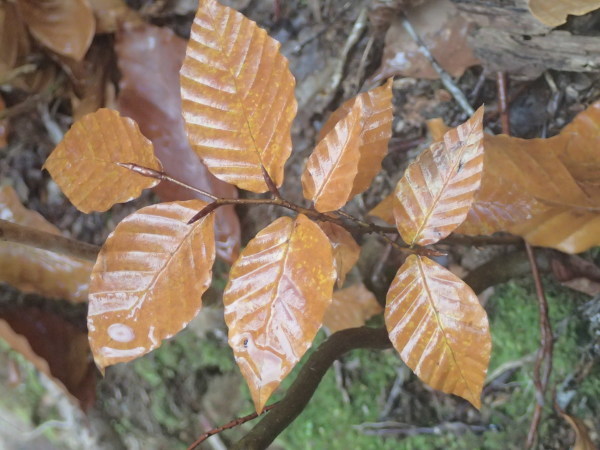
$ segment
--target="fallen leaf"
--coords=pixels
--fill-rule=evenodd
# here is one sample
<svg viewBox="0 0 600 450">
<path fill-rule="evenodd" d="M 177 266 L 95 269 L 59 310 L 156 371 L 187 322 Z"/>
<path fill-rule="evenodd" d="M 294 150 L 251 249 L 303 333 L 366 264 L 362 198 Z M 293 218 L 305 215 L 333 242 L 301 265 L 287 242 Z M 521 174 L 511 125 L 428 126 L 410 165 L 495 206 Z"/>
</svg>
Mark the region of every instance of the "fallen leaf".
<svg viewBox="0 0 600 450">
<path fill-rule="evenodd" d="M 262 230 L 248 244 L 232 267 L 228 284 L 224 291 L 225 320 L 229 329 L 229 343 L 234 353 L 236 361 L 249 387 L 257 412 L 261 413 L 270 396 L 308 349 L 322 324 L 325 312 L 331 301 L 333 288 L 336 278 L 331 247 L 326 236 L 319 226 L 301 214 L 295 220 L 288 217 L 281 217 Z"/>
<path fill-rule="evenodd" d="M 143 24 L 144 22 L 138 12 L 128 7 L 124 0 L 89 0 L 96 22 L 96 34 L 107 33 L 114 33 L 121 27 L 131 24 Z M 147 54 L 149 57 L 151 54 Z"/>
<path fill-rule="evenodd" d="M 479 62 L 468 45 L 467 38 L 470 27 L 468 22 L 460 15 L 456 7 L 448 0 L 432 0 L 405 11 L 406 16 L 437 62 L 449 73 L 454 77 L 460 77 L 468 67 L 479 64 Z M 439 75 L 433 68 L 427 57 L 423 55 L 418 46 L 403 26 L 401 17 L 397 17 L 392 23 L 386 34 L 384 51 L 380 68 L 372 78 L 374 82 L 380 81 L 394 76 L 403 76 L 415 78 L 438 79 Z"/>
<path fill-rule="evenodd" d="M 132 360 L 159 347 L 164 339 L 171 337 L 183 329 L 198 313 L 202 304 L 201 296 L 210 285 L 215 252 L 212 213 L 191 225 L 186 224 L 206 203 L 199 200 L 191 200 L 183 202 L 164 203 L 143 208 L 122 220 L 107 239 L 98 257 L 92 273 L 89 294 L 88 326 L 90 343 L 96 364 L 102 370 L 109 365 Z"/>
<path fill-rule="evenodd" d="M 332 302 L 326 311 L 323 323 L 332 333 L 345 329 L 363 326 L 369 318 L 382 312 L 383 308 L 377 301 L 374 295 L 361 283 L 334 292 Z"/>
<path fill-rule="evenodd" d="M 344 284 L 345 278 L 347 274 L 357 262 L 359 258 L 361 249 L 352 236 L 345 228 L 331 222 L 320 222 L 319 225 L 328 237 L 332 247 L 333 255 L 337 276 L 337 286 L 340 287 Z"/>
<path fill-rule="evenodd" d="M 156 156 L 162 161 L 165 173 L 181 181 L 224 198 L 237 198 L 237 191 L 234 186 L 219 180 L 210 173 L 191 148 L 185 133 L 181 107 L 179 72 L 185 56 L 186 41 L 175 35 L 170 29 L 145 24 L 125 27 L 118 33 L 115 47 L 118 57 L 118 65 L 122 75 L 118 100 L 120 112 L 137 121 L 143 134 L 153 142 Z M 217 209 L 215 219 L 217 255 L 232 264 L 238 256 L 240 245 L 240 224 L 233 206 L 226 206 Z M 163 201 L 186 200 L 196 198 L 207 200 L 204 196 L 169 182 L 162 182 L 154 189 Z"/>
<path fill-rule="evenodd" d="M 410 255 L 398 271 L 388 292 L 385 313 L 385 320 L 391 341 L 403 360 L 423 382 L 436 389 L 463 397 L 479 409 L 481 405 L 481 393 L 485 379 L 491 351 L 491 340 L 487 315 L 472 290 L 460 279 L 443 267 L 425 257 Z"/>
<path fill-rule="evenodd" d="M 78 121 L 68 130 L 63 139 L 49 156 L 44 165 L 63 192 L 80 211 L 87 213 L 94 211 L 106 211 L 114 204 L 128 201 L 139 196 L 142 190 L 156 185 L 158 180 L 140 175 L 118 165 L 117 163 L 133 163 L 156 170 L 162 170 L 161 164 L 154 155 L 152 143 L 142 135 L 137 125 L 133 120 L 122 117 L 115 110 L 101 109 L 94 113 L 89 114 Z"/>
<path fill-rule="evenodd" d="M 57 54 L 77 60 L 82 60 L 90 45 L 95 32 L 95 21 L 92 10 L 87 0 L 18 0 L 17 3 L 22 13 L 23 18 L 33 36 L 43 45 Z"/>
<path fill-rule="evenodd" d="M 354 98 L 347 101 L 335 111 L 331 115 L 321 129 L 317 140 L 322 141 L 338 122 L 350 112 L 357 98 L 361 99 L 363 106 L 361 117 L 361 129 L 360 134 L 358 172 L 354 180 L 350 198 L 364 191 L 370 186 L 373 179 L 381 169 L 381 163 L 388 150 L 388 143 L 392 134 L 392 121 L 393 117 L 392 98 L 392 87 L 393 79 L 390 78 L 384 85 L 361 94 Z"/>
<path fill-rule="evenodd" d="M 436 142 L 426 150 L 408 167 L 396 186 L 394 206 L 394 215 L 397 227 L 404 241 L 410 245 L 428 245 L 434 243 L 447 236 L 459 226 L 467 216 L 476 192 L 480 185 L 483 167 L 483 106 L 468 121 L 444 134 L 443 142 Z"/>
<path fill-rule="evenodd" d="M 190 39 L 181 71 L 181 91 L 183 114 L 189 139 L 193 149 L 217 178 L 252 192 L 265 192 L 269 188 L 263 176 L 264 169 L 277 187 L 283 183 L 284 165 L 291 152 L 291 126 L 297 107 L 294 95 L 295 81 L 290 71 L 288 62 L 279 52 L 280 44 L 254 23 L 235 10 L 223 6 L 214 0 L 202 0 L 193 23 Z"/>
<path fill-rule="evenodd" d="M 33 292 L 46 297 L 66 299 L 72 302 L 87 302 L 87 293 L 92 265 L 89 261 L 85 261 L 15 243 L 0 241 L 0 281 L 5 282 L 24 292 Z M 17 194 L 12 187 L 7 185 L 0 188 L 0 219 L 34 228 L 57 235 L 61 234 L 58 229 L 43 218 L 39 213 L 25 208 L 20 202 Z"/>
<path fill-rule="evenodd" d="M 334 126 L 317 145 L 307 161 L 301 180 L 305 198 L 314 202 L 314 208 L 321 212 L 334 211 L 345 205 L 350 198 L 354 182 L 358 172 L 360 138 L 363 109 L 363 102 L 362 98 L 357 98 L 352 107 L 344 118 L 338 121 Z"/>
<path fill-rule="evenodd" d="M 79 404 L 85 410 L 92 406 L 95 400 L 96 370 L 90 357 L 86 331 L 77 328 L 63 318 L 51 312 L 29 307 L 5 309 L 0 310 L 0 337 L 6 341 L 12 349 L 19 353 L 37 369 L 55 383 L 73 402 Z"/>
<path fill-rule="evenodd" d="M 583 15 L 600 8 L 600 0 L 562 0 L 558 1 L 554 0 L 529 0 L 528 6 L 533 15 L 544 24 L 551 27 L 555 27 L 564 24 L 567 20 L 567 15 Z"/>
<path fill-rule="evenodd" d="M 9 71 L 17 66 L 29 52 L 29 41 L 25 27 L 19 11 L 15 3 L 5 2 L 0 3 L 0 83 L 5 78 Z"/>
</svg>

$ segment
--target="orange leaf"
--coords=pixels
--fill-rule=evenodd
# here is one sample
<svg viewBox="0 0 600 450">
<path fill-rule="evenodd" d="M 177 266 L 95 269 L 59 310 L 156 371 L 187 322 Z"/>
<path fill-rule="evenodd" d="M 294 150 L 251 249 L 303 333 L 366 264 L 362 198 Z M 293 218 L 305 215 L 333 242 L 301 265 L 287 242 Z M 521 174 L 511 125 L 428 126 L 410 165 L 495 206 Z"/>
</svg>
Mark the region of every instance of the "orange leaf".
<svg viewBox="0 0 600 450">
<path fill-rule="evenodd" d="M 350 112 L 357 98 L 361 98 L 363 109 L 361 116 L 361 126 L 359 150 L 360 156 L 358 167 L 358 172 L 355 178 L 350 198 L 366 190 L 370 185 L 373 179 L 381 169 L 381 163 L 388 150 L 388 143 L 392 133 L 393 110 L 392 105 L 392 89 L 393 79 L 390 78 L 384 85 L 361 94 L 355 98 L 347 101 L 335 111 L 331 115 L 320 131 L 317 141 L 321 141 L 333 128 L 336 124 Z"/>
<path fill-rule="evenodd" d="M 238 365 L 248 384 L 257 412 L 261 412 L 272 393 L 300 359 L 309 347 L 322 323 L 325 312 L 331 301 L 333 288 L 336 278 L 331 247 L 326 236 L 318 226 L 302 214 L 294 220 L 288 217 L 279 218 L 256 235 L 242 252 L 240 258 L 232 267 L 229 281 L 224 293 L 225 320 L 229 328 L 229 343 L 233 351 Z"/>
<path fill-rule="evenodd" d="M 156 185 L 158 180 L 142 176 L 119 166 L 115 163 L 133 163 L 156 170 L 162 170 L 161 163 L 154 157 L 152 143 L 142 135 L 136 123 L 130 119 L 122 117 L 115 110 L 101 109 L 96 112 L 85 116 L 74 124 L 48 158 L 44 165 L 70 201 L 82 212 L 105 211 L 116 203 L 129 201 L 139 196 L 142 190 Z"/>
<path fill-rule="evenodd" d="M 90 45 L 95 32 L 95 20 L 90 6 L 87 0 L 18 0 L 17 3 L 21 10 L 23 19 L 26 23 L 32 35 L 43 45 L 58 54 L 77 60 L 82 60 Z"/>
<path fill-rule="evenodd" d="M 235 187 L 214 177 L 190 147 L 185 133 L 181 107 L 179 72 L 185 56 L 186 41 L 176 35 L 169 29 L 146 24 L 130 26 L 118 33 L 115 47 L 118 57 L 119 69 L 122 75 L 119 85 L 120 89 L 118 101 L 120 110 L 123 114 L 136 120 L 143 134 L 153 141 L 156 156 L 163 162 L 164 170 L 171 176 L 190 185 L 225 198 L 237 197 L 237 191 Z M 238 257 L 240 244 L 240 224 L 233 206 L 225 206 L 217 209 L 215 218 L 217 255 L 232 264 Z M 172 183 L 162 182 L 154 189 L 163 201 L 185 200 L 205 197 Z"/>
<path fill-rule="evenodd" d="M 319 225 L 329 239 L 332 246 L 333 256 L 337 274 L 337 286 L 341 287 L 345 280 L 347 274 L 358 261 L 360 254 L 360 247 L 356 242 L 352 236 L 347 230 L 340 226 L 330 222 L 320 222 Z"/>
<path fill-rule="evenodd" d="M 363 98 L 356 98 L 346 116 L 335 125 L 317 145 L 308 160 L 301 179 L 305 198 L 313 201 L 316 209 L 321 212 L 334 211 L 345 205 L 350 198 L 354 181 L 357 175 L 360 155 L 359 147 L 363 109 Z"/>
<path fill-rule="evenodd" d="M 485 153 L 484 171 L 481 186 L 465 222 L 459 228 L 457 232 L 474 235 L 505 231 L 522 236 L 532 245 L 552 247 L 568 253 L 578 253 L 600 244 L 600 162 L 596 155 L 600 139 L 600 101 L 578 115 L 559 135 L 546 139 L 520 139 L 504 135 L 486 136 L 484 141 Z"/>
<path fill-rule="evenodd" d="M 144 24 L 143 20 L 138 12 L 128 7 L 124 0 L 89 0 L 92 9 L 96 20 L 96 33 L 114 33 L 120 28 L 133 24 Z M 151 52 L 145 55 L 151 57 Z"/>
<path fill-rule="evenodd" d="M 575 442 L 572 450 L 596 450 L 596 447 L 592 439 L 588 428 L 583 420 L 577 417 L 569 415 L 561 411 L 560 411 L 563 418 L 571 425 L 575 432 L 576 436 Z"/>
<path fill-rule="evenodd" d="M 52 252 L 38 249 L 10 242 L 0 242 L 0 280 L 9 284 L 25 292 L 34 292 L 44 296 L 65 299 L 74 302 L 85 302 L 87 298 L 87 293 L 92 266 L 90 262 L 72 258 Z M 59 235 L 59 230 L 36 212 L 26 209 L 20 202 L 16 193 L 13 188 L 8 185 L 0 188 L 0 218 L 15 223 L 31 227 L 54 234 Z"/>
<path fill-rule="evenodd" d="M 129 361 L 149 352 L 161 345 L 161 341 L 174 335 L 184 328 L 198 313 L 202 305 L 201 295 L 210 285 L 215 252 L 212 214 L 190 225 L 186 222 L 207 204 L 199 200 L 166 203 L 145 207 L 121 221 L 105 242 L 92 273 L 89 300 L 88 323 L 90 343 L 96 364 L 102 369 L 115 363 Z"/>
<path fill-rule="evenodd" d="M 345 329 L 363 326 L 368 319 L 377 314 L 381 313 L 383 309 L 376 299 L 374 295 L 361 283 L 333 292 L 333 300 L 326 312 L 323 323 L 332 333 Z"/>
<path fill-rule="evenodd" d="M 528 7 L 536 18 L 543 23 L 551 27 L 555 27 L 564 24 L 567 20 L 567 15 L 583 15 L 600 8 L 600 0 L 562 0 L 558 1 L 554 0 L 529 0 Z"/>
<path fill-rule="evenodd" d="M 0 337 L 45 375 L 63 391 L 67 394 L 70 399 L 85 409 L 93 405 L 95 399 L 96 371 L 89 357 L 89 349 L 86 332 L 77 328 L 63 318 L 53 313 L 35 308 L 20 308 L 0 310 Z"/>
<path fill-rule="evenodd" d="M 475 193 L 480 185 L 483 166 L 483 106 L 467 122 L 445 133 L 443 142 L 436 142 L 419 156 L 417 160 L 410 165 L 398 183 L 395 191 L 394 214 L 397 227 L 404 241 L 411 245 L 426 245 L 434 243 L 447 236 L 463 222 L 472 204 Z"/>
<path fill-rule="evenodd" d="M 392 224 L 395 222 L 393 211 L 395 195 L 392 193 L 387 196 L 377 205 L 370 211 L 369 211 L 368 215 L 380 218 L 382 220 L 387 223 Z"/>
<path fill-rule="evenodd" d="M 266 192 L 268 188 L 263 176 L 263 167 L 278 187 L 283 183 L 284 165 L 291 152 L 291 123 L 296 113 L 297 105 L 294 95 L 295 81 L 288 67 L 288 62 L 279 52 L 280 43 L 268 36 L 266 32 L 241 14 L 212 0 L 202 0 L 192 26 L 191 35 L 181 73 L 181 92 L 183 113 L 190 142 L 194 150 L 216 177 L 241 188 L 255 192 Z"/>
<path fill-rule="evenodd" d="M 435 389 L 461 396 L 478 408 L 481 404 L 480 397 L 488 366 L 491 349 L 491 341 L 487 316 L 474 293 L 465 283 L 443 267 L 425 257 L 410 255 L 397 273 L 388 292 L 385 313 L 385 320 L 391 341 L 403 360 L 416 374 L 423 381 Z"/>
<path fill-rule="evenodd" d="M 23 58 L 29 53 L 29 39 L 19 11 L 15 4 L 8 2 L 2 2 L 0 5 L 0 82 L 4 83 L 3 79 L 7 73 L 21 63 Z"/>
</svg>

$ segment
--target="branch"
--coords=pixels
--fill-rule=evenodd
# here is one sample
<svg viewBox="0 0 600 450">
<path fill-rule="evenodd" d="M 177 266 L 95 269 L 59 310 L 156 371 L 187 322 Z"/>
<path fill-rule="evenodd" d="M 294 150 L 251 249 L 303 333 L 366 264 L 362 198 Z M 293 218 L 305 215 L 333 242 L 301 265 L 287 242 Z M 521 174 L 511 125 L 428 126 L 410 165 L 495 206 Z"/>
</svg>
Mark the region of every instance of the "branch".
<svg viewBox="0 0 600 450">
<path fill-rule="evenodd" d="M 17 243 L 57 253 L 76 258 L 95 262 L 99 251 L 98 246 L 73 239 L 39 230 L 35 228 L 21 225 L 0 219 L 0 241 L 5 241 Z"/>
<path fill-rule="evenodd" d="M 291 424 L 307 405 L 318 386 L 322 378 L 334 361 L 350 350 L 359 348 L 386 349 L 391 347 L 386 328 L 374 328 L 362 327 L 343 330 L 335 333 L 319 346 L 302 367 L 294 382 L 290 387 L 281 401 L 243 438 L 232 447 L 233 450 L 243 450 L 263 449 L 269 446 L 280 433 Z"/>
</svg>

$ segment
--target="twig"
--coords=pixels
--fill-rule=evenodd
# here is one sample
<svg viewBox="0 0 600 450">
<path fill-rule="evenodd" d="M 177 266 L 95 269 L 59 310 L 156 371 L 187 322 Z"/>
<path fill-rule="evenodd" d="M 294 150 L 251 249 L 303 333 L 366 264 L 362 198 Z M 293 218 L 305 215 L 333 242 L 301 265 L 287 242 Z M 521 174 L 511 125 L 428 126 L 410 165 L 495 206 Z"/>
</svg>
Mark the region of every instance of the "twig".
<svg viewBox="0 0 600 450">
<path fill-rule="evenodd" d="M 26 226 L 0 219 L 0 241 L 6 241 L 13 242 L 46 250 L 76 258 L 91 261 L 95 261 L 100 247 L 91 244 L 50 233 Z"/>
<path fill-rule="evenodd" d="M 400 17 L 404 28 L 418 46 L 420 51 L 429 61 L 434 69 L 440 77 L 440 79 L 444 85 L 456 100 L 465 113 L 469 116 L 474 115 L 474 110 L 469 103 L 465 95 L 455 83 L 452 78 L 440 65 L 435 59 L 410 22 L 406 16 L 401 13 Z"/>
<path fill-rule="evenodd" d="M 483 433 L 493 428 L 493 425 L 472 425 L 460 422 L 444 422 L 432 427 L 418 427 L 403 423 L 395 422 L 381 422 L 377 423 L 366 423 L 353 427 L 366 435 L 389 436 L 389 435 L 404 436 L 433 435 L 440 435 L 446 433 L 452 433 L 459 434 L 468 432 L 477 433 Z"/>
<path fill-rule="evenodd" d="M 210 437 L 221 432 L 235 427 L 254 419 L 263 414 L 274 408 L 279 402 L 276 402 L 264 408 L 261 414 L 255 412 L 250 414 L 233 420 L 224 425 L 213 429 L 200 435 L 197 440 L 190 445 L 187 450 L 192 450 L 203 442 Z"/>
<path fill-rule="evenodd" d="M 540 275 L 534 251 L 532 247 L 529 243 L 525 242 L 525 247 L 536 289 L 540 321 L 541 346 L 538 352 L 534 369 L 534 384 L 536 388 L 536 403 L 526 442 L 526 448 L 531 448 L 535 442 L 545 400 L 546 391 L 552 368 L 553 336 L 548 314 L 548 305 Z M 507 94 L 506 75 L 501 72 L 497 72 L 497 82 L 499 106 L 499 111 L 504 134 L 510 135 L 509 120 L 508 98 Z"/>
<path fill-rule="evenodd" d="M 280 433 L 291 424 L 307 405 L 318 386 L 322 378 L 334 361 L 350 350 L 361 348 L 384 349 L 391 347 L 386 328 L 374 328 L 362 327 L 343 330 L 333 334 L 317 348 L 302 367 L 296 378 L 284 397 L 271 412 L 267 415 L 244 437 L 233 446 L 231 450 L 250 450 L 267 448 Z"/>
</svg>

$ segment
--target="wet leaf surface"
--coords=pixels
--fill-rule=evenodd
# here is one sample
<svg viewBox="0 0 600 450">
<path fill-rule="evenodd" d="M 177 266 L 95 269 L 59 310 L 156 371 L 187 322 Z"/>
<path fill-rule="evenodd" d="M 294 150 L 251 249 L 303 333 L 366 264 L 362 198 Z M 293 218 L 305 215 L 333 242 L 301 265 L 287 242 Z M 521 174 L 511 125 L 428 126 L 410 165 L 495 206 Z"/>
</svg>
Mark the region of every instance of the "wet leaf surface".
<svg viewBox="0 0 600 450">
<path fill-rule="evenodd" d="M 350 198 L 354 182 L 357 175 L 360 156 L 359 150 L 363 109 L 363 99 L 357 98 L 343 119 L 339 120 L 317 145 L 306 163 L 306 167 L 302 175 L 302 184 L 304 197 L 314 202 L 314 208 L 321 212 L 334 211 L 345 205 Z"/>
<path fill-rule="evenodd" d="M 120 82 L 119 109 L 123 114 L 136 120 L 143 134 L 153 141 L 156 156 L 162 161 L 165 172 L 174 178 L 221 197 L 230 198 L 237 197 L 237 191 L 234 186 L 219 180 L 210 173 L 191 148 L 185 133 L 181 107 L 179 73 L 185 55 L 186 41 L 174 34 L 171 30 L 147 24 L 126 27 L 117 34 L 116 50 L 118 57 L 119 69 L 123 76 Z M 239 256 L 240 239 L 240 224 L 233 206 L 225 206 L 217 210 L 215 219 L 217 255 L 231 263 Z M 207 200 L 204 196 L 171 183 L 163 182 L 154 189 L 163 201 L 186 200 L 196 198 Z"/>
<path fill-rule="evenodd" d="M 0 241 L 0 281 L 5 282 L 25 292 L 33 292 L 48 297 L 64 299 L 74 302 L 85 302 L 87 298 L 87 293 L 92 265 L 89 261 L 85 261 L 15 243 Z M 59 230 L 43 218 L 39 213 L 25 208 L 21 203 L 14 189 L 8 185 L 0 188 L 0 218 L 12 222 L 31 227 L 54 234 L 59 235 Z"/>
<path fill-rule="evenodd" d="M 288 217 L 279 218 L 256 235 L 242 252 L 239 260 L 232 266 L 229 282 L 224 292 L 225 320 L 229 329 L 229 342 L 239 367 L 248 384 L 257 412 L 261 412 L 270 396 L 310 346 L 323 321 L 324 314 L 331 301 L 336 276 L 331 247 L 325 233 L 313 222 L 300 214 L 295 220 Z"/>
<path fill-rule="evenodd" d="M 142 176 L 117 165 L 116 163 L 133 163 L 156 170 L 162 170 L 161 164 L 154 155 L 152 143 L 142 135 L 136 123 L 130 119 L 121 116 L 115 110 L 101 109 L 84 117 L 74 124 L 48 158 L 44 165 L 63 192 L 80 211 L 88 213 L 92 211 L 105 211 L 115 204 L 128 201 L 138 197 L 143 189 L 155 186 L 158 180 Z"/>
<path fill-rule="evenodd" d="M 436 389 L 463 397 L 477 408 L 481 406 L 480 398 L 488 366 L 491 350 L 491 340 L 487 315 L 472 290 L 461 280 L 446 269 L 426 257 L 410 255 L 397 273 L 388 292 L 385 313 L 385 321 L 392 343 L 404 361 L 423 382 Z"/>
<path fill-rule="evenodd" d="M 95 32 L 95 19 L 91 8 L 87 0 L 72 0 L 68 1 L 56 0 L 18 0 L 17 3 L 21 11 L 23 19 L 27 25 L 31 33 L 41 44 L 60 55 L 77 60 L 82 60 L 90 45 Z"/>
<path fill-rule="evenodd" d="M 600 8 L 600 0 L 563 0 L 559 1 L 553 0 L 528 0 L 528 7 L 536 18 L 546 25 L 554 27 L 564 24 L 567 20 L 568 15 L 583 15 Z"/>
<path fill-rule="evenodd" d="M 341 287 L 344 283 L 347 274 L 358 261 L 360 254 L 360 247 L 349 232 L 345 228 L 330 222 L 322 222 L 318 224 L 328 237 L 332 247 L 334 260 L 337 276 L 337 286 Z"/>
<path fill-rule="evenodd" d="M 84 409 L 91 407 L 95 401 L 96 373 L 89 349 L 86 331 L 78 329 L 63 318 L 51 312 L 29 307 L 16 309 L 0 309 L 0 337 L 9 344 L 11 348 L 22 355 L 41 372 L 48 377 L 74 401 L 78 403 Z"/>
<path fill-rule="evenodd" d="M 90 344 L 97 366 L 102 369 L 115 363 L 129 361 L 149 352 L 161 345 L 162 341 L 181 331 L 198 313 L 202 304 L 201 296 L 210 285 L 215 254 L 213 223 L 213 214 L 207 216 L 191 225 L 186 222 L 207 204 L 198 199 L 182 202 L 164 203 L 143 208 L 129 216 L 119 223 L 102 248 L 92 273 L 90 288 L 88 322 Z"/>
<path fill-rule="evenodd" d="M 366 92 L 359 95 L 363 104 L 363 108 L 361 116 L 361 129 L 360 134 L 358 172 L 355 178 L 350 196 L 351 197 L 364 191 L 370 186 L 373 179 L 381 169 L 381 163 L 388 150 L 388 143 L 392 133 L 393 108 L 392 103 L 392 81 L 391 77 L 384 85 Z M 335 125 L 349 113 L 355 103 L 356 97 L 347 101 L 332 113 L 320 131 L 317 139 L 320 141 L 333 129 Z"/>
<path fill-rule="evenodd" d="M 193 149 L 217 178 L 252 192 L 266 192 L 268 187 L 263 177 L 263 167 L 278 187 L 283 183 L 284 165 L 291 152 L 291 123 L 296 113 L 297 105 L 294 95 L 295 80 L 289 69 L 287 60 L 279 52 L 280 44 L 267 35 L 266 31 L 233 9 L 221 5 L 214 0 L 206 0 L 201 3 L 192 26 L 191 35 L 181 73 L 181 91 L 183 112 L 190 143 Z"/>
<path fill-rule="evenodd" d="M 465 219 L 480 185 L 483 167 L 483 106 L 467 122 L 445 133 L 443 141 L 435 143 L 421 154 L 408 168 L 396 186 L 394 206 L 394 215 L 397 227 L 404 241 L 411 245 L 426 245 L 434 243 L 447 236 L 459 226 Z"/>
<path fill-rule="evenodd" d="M 369 318 L 384 311 L 383 308 L 377 301 L 374 295 L 362 284 L 356 284 L 334 292 L 332 302 L 325 314 L 323 324 L 333 333 L 345 329 L 363 326 Z"/>
</svg>

